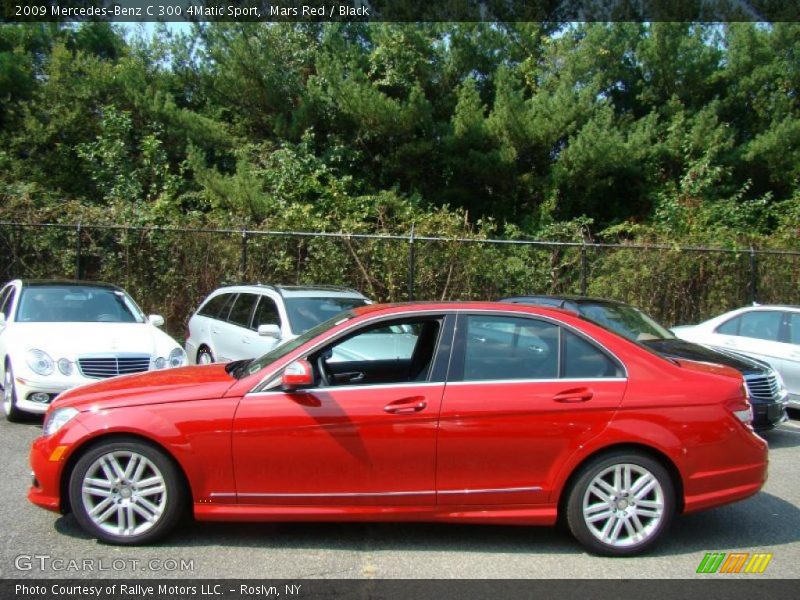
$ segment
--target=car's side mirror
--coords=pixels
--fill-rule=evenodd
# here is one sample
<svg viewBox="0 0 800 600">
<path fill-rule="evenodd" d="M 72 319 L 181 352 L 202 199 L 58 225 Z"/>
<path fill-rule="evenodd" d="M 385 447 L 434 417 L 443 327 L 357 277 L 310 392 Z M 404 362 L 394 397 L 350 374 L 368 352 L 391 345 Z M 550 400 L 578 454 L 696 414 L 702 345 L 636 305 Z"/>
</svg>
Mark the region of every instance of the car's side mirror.
<svg viewBox="0 0 800 600">
<path fill-rule="evenodd" d="M 263 325 L 259 325 L 257 331 L 258 335 L 264 337 L 272 337 L 276 339 L 280 339 L 281 333 L 279 326 L 274 324 L 265 324 Z"/>
<path fill-rule="evenodd" d="M 148 316 L 148 320 L 150 324 L 156 327 L 162 327 L 164 324 L 164 318 L 160 315 L 152 314 Z"/>
<path fill-rule="evenodd" d="M 284 370 L 281 380 L 281 387 L 284 391 L 291 392 L 296 390 L 313 386 L 314 382 L 313 370 L 311 365 L 306 359 L 298 359 L 289 364 Z"/>
</svg>

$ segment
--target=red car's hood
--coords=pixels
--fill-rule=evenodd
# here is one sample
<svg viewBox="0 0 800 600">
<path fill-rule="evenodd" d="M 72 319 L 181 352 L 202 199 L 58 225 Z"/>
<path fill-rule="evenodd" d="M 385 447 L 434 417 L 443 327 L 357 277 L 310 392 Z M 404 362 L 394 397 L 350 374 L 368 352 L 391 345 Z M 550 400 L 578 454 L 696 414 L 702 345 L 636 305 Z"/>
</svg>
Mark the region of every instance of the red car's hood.
<svg viewBox="0 0 800 600">
<path fill-rule="evenodd" d="M 212 364 L 201 366 L 191 366 L 117 377 L 77 387 L 60 394 L 53 404 L 56 407 L 72 406 L 81 411 L 102 409 L 126 406 L 218 398 L 222 397 L 227 390 L 237 380 L 227 373 L 223 364 Z"/>
</svg>

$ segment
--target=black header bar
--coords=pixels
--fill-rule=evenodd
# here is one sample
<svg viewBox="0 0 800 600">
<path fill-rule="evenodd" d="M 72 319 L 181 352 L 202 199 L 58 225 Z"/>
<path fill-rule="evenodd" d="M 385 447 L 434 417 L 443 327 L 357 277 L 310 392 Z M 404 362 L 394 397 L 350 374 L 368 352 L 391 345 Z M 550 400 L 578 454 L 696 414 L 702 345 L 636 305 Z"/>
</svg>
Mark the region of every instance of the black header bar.
<svg viewBox="0 0 800 600">
<path fill-rule="evenodd" d="M 768 22 L 800 20 L 800 3 L 795 0 L 348 0 L 39 0 L 0 0 L 1 7 L 0 20 L 7 22 L 69 22 L 92 21 L 119 22 L 192 22 L 215 21 L 244 22 L 324 22 L 347 21 L 398 22 L 451 22 L 456 21 L 521 22 L 526 21 L 562 23 L 566 22 L 617 21 L 642 22 L 672 21 L 687 22 Z"/>
</svg>

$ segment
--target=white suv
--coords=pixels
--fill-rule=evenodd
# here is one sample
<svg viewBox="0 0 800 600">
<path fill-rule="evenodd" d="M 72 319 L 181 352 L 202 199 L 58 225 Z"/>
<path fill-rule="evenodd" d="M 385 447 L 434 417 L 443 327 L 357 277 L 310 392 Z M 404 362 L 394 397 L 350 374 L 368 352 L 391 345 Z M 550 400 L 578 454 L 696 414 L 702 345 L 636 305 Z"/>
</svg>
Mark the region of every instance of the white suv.
<svg viewBox="0 0 800 600">
<path fill-rule="evenodd" d="M 371 303 L 367 298 L 355 290 L 334 286 L 276 286 L 259 284 L 223 287 L 216 290 L 207 297 L 188 322 L 188 335 L 185 346 L 187 356 L 190 363 L 204 364 L 260 357 L 282 341 L 296 337 L 307 330 L 341 312 Z"/>
</svg>

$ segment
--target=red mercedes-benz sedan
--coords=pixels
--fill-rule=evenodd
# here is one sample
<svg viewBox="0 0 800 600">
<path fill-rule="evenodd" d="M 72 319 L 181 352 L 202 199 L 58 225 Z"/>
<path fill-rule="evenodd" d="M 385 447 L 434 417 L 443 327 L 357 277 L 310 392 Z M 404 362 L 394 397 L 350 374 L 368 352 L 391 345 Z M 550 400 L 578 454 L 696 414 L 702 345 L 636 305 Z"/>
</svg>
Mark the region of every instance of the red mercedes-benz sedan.
<svg viewBox="0 0 800 600">
<path fill-rule="evenodd" d="M 198 520 L 245 521 L 353 520 L 434 521 L 545 525 L 563 517 L 578 540 L 595 553 L 627 556 L 648 549 L 666 530 L 673 515 L 713 507 L 752 496 L 764 485 L 767 469 L 767 444 L 750 429 L 751 411 L 740 373 L 722 366 L 666 359 L 573 313 L 549 308 L 493 303 L 428 303 L 409 305 L 371 305 L 343 313 L 254 360 L 199 366 L 115 378 L 64 392 L 47 412 L 43 435 L 34 442 L 30 456 L 35 476 L 28 499 L 53 511 L 71 511 L 87 532 L 106 542 L 125 544 L 149 543 L 169 532 L 188 504 Z"/>
</svg>

